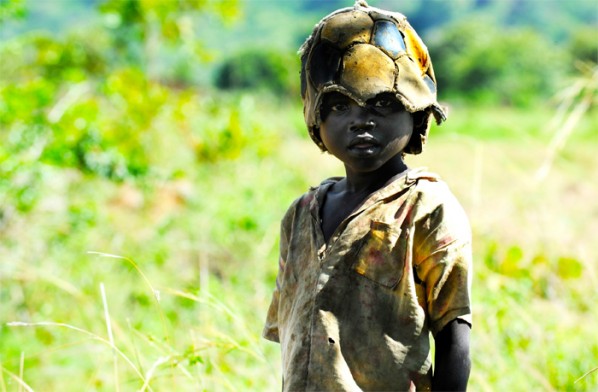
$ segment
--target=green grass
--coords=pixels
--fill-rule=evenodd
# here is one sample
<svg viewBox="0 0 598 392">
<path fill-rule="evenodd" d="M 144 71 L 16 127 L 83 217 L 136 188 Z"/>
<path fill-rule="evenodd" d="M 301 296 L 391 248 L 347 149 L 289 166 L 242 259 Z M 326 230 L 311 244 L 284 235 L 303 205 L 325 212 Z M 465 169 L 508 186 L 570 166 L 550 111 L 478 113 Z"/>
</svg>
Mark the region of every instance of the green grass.
<svg viewBox="0 0 598 392">
<path fill-rule="evenodd" d="M 293 199 L 325 177 L 342 174 L 342 166 L 321 152 L 304 135 L 300 107 L 257 97 L 232 98 L 231 111 L 209 113 L 189 108 L 187 128 L 165 132 L 171 118 L 166 106 L 147 132 L 145 141 L 152 146 L 150 175 L 141 179 L 116 182 L 72 169 L 42 164 L 36 185 L 39 198 L 30 210 L 19 211 L 5 197 L 0 222 L 0 390 L 80 391 L 147 390 L 264 391 L 280 389 L 280 347 L 259 337 L 276 275 L 278 222 Z M 545 128 L 552 110 L 544 108 L 526 110 L 453 108 L 449 122 L 432 130 L 429 144 L 421 156 L 407 158 L 412 166 L 424 165 L 440 173 L 457 195 L 470 216 L 474 233 L 475 276 L 474 293 L 473 366 L 470 391 L 537 390 L 592 391 L 598 386 L 598 372 L 588 373 L 598 366 L 598 344 L 594 332 L 597 316 L 598 248 L 592 236 L 598 229 L 595 197 L 598 183 L 596 145 L 588 130 L 596 129 L 596 113 L 589 114 L 554 162 L 547 178 L 539 182 L 534 177 L 546 154 L 551 135 Z M 226 156 L 198 156 L 198 143 L 188 143 L 202 124 L 216 130 L 238 126 L 242 135 Z"/>
</svg>

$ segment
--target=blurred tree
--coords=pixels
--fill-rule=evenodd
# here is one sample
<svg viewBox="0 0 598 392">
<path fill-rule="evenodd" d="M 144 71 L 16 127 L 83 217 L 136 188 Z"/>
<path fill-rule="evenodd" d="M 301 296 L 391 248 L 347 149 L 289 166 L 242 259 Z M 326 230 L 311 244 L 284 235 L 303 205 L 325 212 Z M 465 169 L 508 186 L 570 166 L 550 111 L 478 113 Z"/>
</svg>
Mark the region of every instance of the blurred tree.
<svg viewBox="0 0 598 392">
<path fill-rule="evenodd" d="M 581 28 L 576 31 L 573 36 L 570 45 L 570 49 L 573 59 L 581 61 L 596 64 L 598 63 L 598 42 L 596 29 L 591 27 L 587 27 L 585 28 Z"/>
<path fill-rule="evenodd" d="M 221 16 L 225 20 L 232 20 L 239 16 L 236 0 L 228 0 L 215 2 L 187 0 L 170 1 L 148 0 L 107 0 L 101 4 L 99 8 L 104 17 L 104 23 L 111 34 L 113 45 L 116 50 L 113 61 L 141 67 L 150 79 L 156 79 L 159 75 L 161 49 L 175 47 L 187 54 L 184 60 L 198 62 L 207 56 L 203 43 L 197 38 L 198 34 L 194 20 L 200 13 L 211 12 Z"/>
<path fill-rule="evenodd" d="M 433 27 L 440 27 L 452 22 L 454 20 L 460 15 L 464 14 L 472 6 L 465 2 L 449 2 L 441 0 L 429 0 L 427 1 L 419 1 L 415 9 L 407 14 L 408 19 L 418 33 L 423 34 L 429 29 Z"/>
<path fill-rule="evenodd" d="M 432 31 L 461 22 L 467 22 L 481 18 L 498 26 L 525 27 L 534 29 L 537 33 L 545 36 L 548 40 L 561 42 L 567 39 L 581 26 L 585 25 L 595 27 L 598 22 L 598 14 L 595 1 L 580 0 L 562 1 L 514 0 L 461 0 L 457 1 L 435 0 L 414 0 L 399 3 L 395 0 L 370 0 L 370 4 L 383 8 L 395 10 L 405 14 L 410 22 L 424 38 Z"/>
<path fill-rule="evenodd" d="M 491 4 L 491 0 L 475 0 L 474 2 L 474 6 L 477 8 L 483 8 Z"/>
<path fill-rule="evenodd" d="M 23 0 L 0 0 L 0 26 L 5 22 L 12 19 L 20 19 L 24 17 L 26 13 L 25 5 Z"/>
<path fill-rule="evenodd" d="M 292 54 L 285 55 L 279 52 L 261 49 L 248 49 L 236 54 L 225 60 L 217 70 L 215 81 L 217 87 L 224 89 L 265 89 L 275 93 L 290 96 L 298 96 L 298 83 L 299 61 L 296 55 Z"/>
<path fill-rule="evenodd" d="M 13 36 L 0 41 L 0 57 L 11 61 L 0 61 L 0 207 L 0 215 L 9 209 L 26 210 L 33 207 L 40 196 L 38 185 L 47 164 L 63 167 L 73 167 L 85 172 L 119 181 L 139 177 L 150 171 L 151 158 L 158 147 L 149 142 L 147 137 L 161 117 L 184 111 L 176 106 L 185 104 L 180 95 L 198 94 L 169 88 L 160 79 L 157 66 L 161 47 L 169 46 L 170 50 L 187 52 L 186 61 L 198 63 L 202 60 L 203 50 L 195 30 L 194 15 L 209 12 L 229 20 L 237 15 L 236 1 L 210 2 L 202 1 L 108 0 L 98 4 L 103 18 L 100 26 L 93 23 L 61 35 L 38 31 Z M 25 3 L 19 0 L 0 0 L 0 24 L 8 23 L 26 13 Z M 206 150 L 210 148 L 210 139 L 204 142 Z"/>
<path fill-rule="evenodd" d="M 307 11 L 326 12 L 331 12 L 339 8 L 352 6 L 352 2 L 348 2 L 343 0 L 299 0 L 297 3 L 300 7 Z"/>
<path fill-rule="evenodd" d="M 577 74 L 557 96 L 559 102 L 554 115 L 547 129 L 554 133 L 553 137 L 550 143 L 543 163 L 536 173 L 535 180 L 539 182 L 546 179 L 554 161 L 565 145 L 568 139 L 577 128 L 580 121 L 587 112 L 596 107 L 598 103 L 598 64 L 594 61 L 577 61 L 578 70 Z"/>
<path fill-rule="evenodd" d="M 524 105 L 530 104 L 551 96 L 563 75 L 567 61 L 567 55 L 563 50 L 532 30 L 517 28 L 501 29 L 481 20 L 457 23 L 447 27 L 443 31 L 428 42 L 435 68 L 441 95 L 456 97 L 459 96 L 471 101 Z"/>
</svg>

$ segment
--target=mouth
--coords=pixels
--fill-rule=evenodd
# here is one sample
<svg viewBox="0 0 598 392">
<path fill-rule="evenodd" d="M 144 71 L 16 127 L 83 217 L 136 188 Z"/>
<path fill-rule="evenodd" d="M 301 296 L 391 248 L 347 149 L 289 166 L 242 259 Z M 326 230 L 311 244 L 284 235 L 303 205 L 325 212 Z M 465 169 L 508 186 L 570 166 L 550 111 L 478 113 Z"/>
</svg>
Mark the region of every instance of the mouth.
<svg viewBox="0 0 598 392">
<path fill-rule="evenodd" d="M 351 150 L 360 151 L 364 151 L 373 150 L 380 146 L 379 142 L 375 138 L 370 135 L 359 135 L 353 139 L 349 144 L 348 148 Z"/>
</svg>

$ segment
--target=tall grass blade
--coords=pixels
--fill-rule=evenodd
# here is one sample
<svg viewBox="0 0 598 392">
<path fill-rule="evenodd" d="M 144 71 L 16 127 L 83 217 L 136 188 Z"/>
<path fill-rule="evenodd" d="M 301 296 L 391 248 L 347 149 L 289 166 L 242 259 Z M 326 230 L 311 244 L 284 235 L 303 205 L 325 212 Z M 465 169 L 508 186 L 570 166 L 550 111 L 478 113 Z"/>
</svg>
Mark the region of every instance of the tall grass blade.
<svg viewBox="0 0 598 392">
<path fill-rule="evenodd" d="M 133 329 L 132 332 L 142 339 L 151 347 L 163 353 L 168 354 L 167 358 L 171 359 L 170 360 L 178 358 L 184 358 L 184 356 L 174 350 L 173 351 L 173 347 L 165 343 L 160 342 L 150 336 L 145 335 L 139 331 Z M 193 376 L 183 366 L 181 361 L 177 360 L 174 365 L 180 370 L 182 374 L 191 380 L 193 380 Z"/>
<path fill-rule="evenodd" d="M 143 367 L 140 359 L 139 352 L 137 345 L 135 342 L 133 334 L 135 332 L 132 326 L 129 318 L 126 319 L 126 320 L 129 332 L 130 340 L 131 338 L 131 343 L 137 364 L 137 365 L 141 372 L 143 372 Z"/>
<path fill-rule="evenodd" d="M 6 385 L 3 374 L 3 367 L 1 361 L 0 364 L 0 385 L 2 388 L 2 392 L 6 392 Z"/>
<path fill-rule="evenodd" d="M 25 359 L 24 352 L 22 352 L 20 353 L 19 372 L 19 377 L 22 381 L 24 378 L 24 357 Z M 22 386 L 20 383 L 19 388 L 19 392 L 22 392 Z"/>
<path fill-rule="evenodd" d="M 167 342 L 171 342 L 170 334 L 169 334 L 166 321 L 166 317 L 160 304 L 160 294 L 159 290 L 155 289 L 145 274 L 141 270 L 135 261 L 129 258 L 117 255 L 110 254 L 101 252 L 92 251 L 88 251 L 87 253 L 109 258 L 123 260 L 130 264 L 137 272 L 142 278 L 150 290 L 157 306 L 161 321 L 165 340 Z"/>
<path fill-rule="evenodd" d="M 171 359 L 168 357 L 162 357 L 155 361 L 154 363 L 150 368 L 146 374 L 146 379 L 143 385 L 140 390 L 140 392 L 144 392 L 149 386 L 149 383 L 155 372 L 158 368 L 160 366 L 169 361 Z"/>
<path fill-rule="evenodd" d="M 54 322 L 35 322 L 31 323 L 27 322 L 9 322 L 5 324 L 10 327 L 60 327 L 72 330 L 81 333 L 90 337 L 94 340 L 100 341 L 113 349 L 133 370 L 141 379 L 145 383 L 145 378 L 144 376 L 130 359 L 117 347 L 108 340 L 98 335 L 84 329 L 70 325 L 70 324 Z"/>
<path fill-rule="evenodd" d="M 19 386 L 20 391 L 22 387 L 23 388 L 28 392 L 34 392 L 34 391 L 22 378 L 6 369 L 0 364 L 0 373 L 5 373 L 16 382 Z M 3 390 L 6 391 L 5 386 L 3 381 Z M 3 378 L 1 375 L 2 379 L 3 380 Z"/>
<path fill-rule="evenodd" d="M 585 74 L 573 85 L 562 92 L 564 96 L 550 125 L 555 128 L 556 132 L 551 141 L 544 161 L 537 171 L 535 176 L 536 182 L 541 182 L 547 177 L 549 172 L 558 153 L 562 150 L 568 139 L 583 116 L 590 108 L 594 102 L 596 94 L 598 90 L 598 66 L 582 70 Z"/>
<path fill-rule="evenodd" d="M 598 367 L 595 367 L 581 376 L 581 377 L 574 381 L 574 384 L 582 380 L 592 373 L 596 371 L 598 371 Z"/>
<path fill-rule="evenodd" d="M 116 347 L 114 341 L 111 324 L 110 316 L 106 297 L 105 288 L 103 282 L 99 284 L 101 293 L 105 319 L 106 326 L 110 344 L 114 347 Z M 116 353 L 113 349 L 114 372 L 116 391 L 120 391 L 119 383 L 118 368 L 118 358 Z"/>
</svg>

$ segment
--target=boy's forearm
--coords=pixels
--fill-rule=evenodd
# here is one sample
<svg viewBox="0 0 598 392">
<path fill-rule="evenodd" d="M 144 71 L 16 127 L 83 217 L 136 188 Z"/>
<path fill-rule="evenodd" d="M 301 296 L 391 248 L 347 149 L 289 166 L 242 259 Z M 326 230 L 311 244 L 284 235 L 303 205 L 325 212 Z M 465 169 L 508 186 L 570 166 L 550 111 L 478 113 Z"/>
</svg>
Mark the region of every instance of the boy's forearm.
<svg viewBox="0 0 598 392">
<path fill-rule="evenodd" d="M 470 326 L 462 320 L 456 319 L 451 322 L 440 331 L 436 337 L 435 342 L 436 347 L 435 360 L 435 365 L 432 389 L 434 391 L 465 391 L 467 387 L 471 366 L 469 354 L 469 344 Z"/>
</svg>

